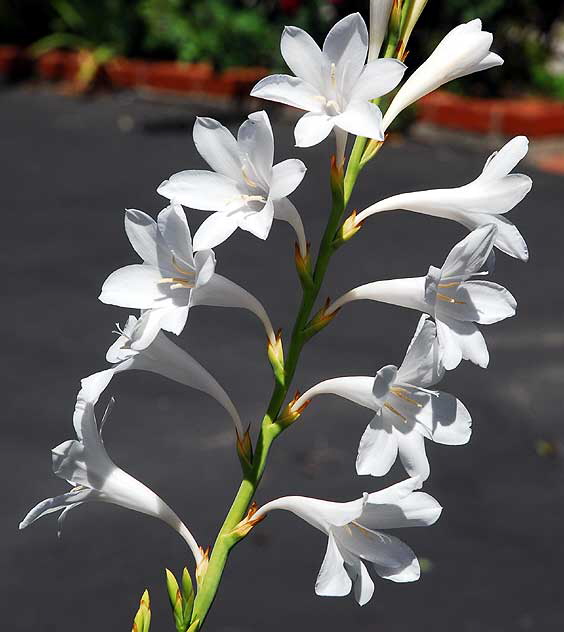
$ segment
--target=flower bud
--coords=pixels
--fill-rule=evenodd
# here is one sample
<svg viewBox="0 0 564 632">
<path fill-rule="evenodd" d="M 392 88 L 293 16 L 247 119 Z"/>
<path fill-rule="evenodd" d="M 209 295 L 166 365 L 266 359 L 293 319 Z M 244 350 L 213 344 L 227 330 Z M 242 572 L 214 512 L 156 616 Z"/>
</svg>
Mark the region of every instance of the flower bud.
<svg viewBox="0 0 564 632">
<path fill-rule="evenodd" d="M 191 577 L 189 572 L 186 567 L 183 570 L 181 583 L 182 583 L 183 614 L 184 621 L 186 624 L 190 621 L 192 613 L 195 596 Z"/>
<path fill-rule="evenodd" d="M 307 244 L 307 251 L 305 256 L 302 256 L 298 243 L 295 243 L 295 265 L 303 288 L 306 289 L 311 288 L 313 284 L 312 271 L 310 253 L 310 243 Z"/>
<path fill-rule="evenodd" d="M 331 311 L 330 313 L 327 313 L 327 309 L 331 304 L 330 298 L 327 298 L 323 307 L 316 313 L 303 330 L 303 335 L 306 341 L 307 340 L 327 326 L 334 318 L 338 310 Z"/>
<path fill-rule="evenodd" d="M 267 355 L 272 367 L 276 379 L 280 384 L 284 384 L 285 377 L 284 358 L 282 341 L 281 336 L 281 330 L 278 330 L 275 337 L 275 341 L 274 345 L 269 339 L 267 345 Z"/>
<path fill-rule="evenodd" d="M 237 452 L 244 472 L 252 468 L 253 454 L 252 442 L 250 436 L 250 426 L 249 426 L 242 437 L 237 434 Z"/>
<path fill-rule="evenodd" d="M 176 579 L 173 573 L 169 569 L 165 569 L 167 590 L 171 607 L 172 608 L 175 625 L 178 632 L 184 632 L 186 628 L 183 610 L 183 604 L 182 595 Z"/>
<path fill-rule="evenodd" d="M 309 400 L 307 401 L 297 409 L 294 407 L 295 403 L 299 400 L 301 392 L 297 391 L 294 397 L 282 411 L 275 422 L 283 427 L 287 427 L 293 423 L 298 419 L 309 403 Z"/>
<path fill-rule="evenodd" d="M 333 246 L 336 248 L 340 246 L 350 239 L 359 231 L 362 226 L 362 222 L 356 223 L 357 212 L 355 209 L 347 219 L 344 222 L 339 230 L 335 239 L 333 242 Z"/>
<path fill-rule="evenodd" d="M 148 590 L 145 590 L 141 598 L 139 608 L 134 618 L 132 629 L 132 632 L 149 632 L 151 619 L 150 600 Z"/>
<path fill-rule="evenodd" d="M 406 48 L 412 32 L 420 17 L 422 12 L 426 5 L 428 0 L 411 0 L 407 10 L 407 12 L 403 21 L 397 48 L 397 57 L 402 61 L 404 61 L 407 54 Z"/>
<path fill-rule="evenodd" d="M 195 571 L 197 585 L 200 587 L 205 576 L 209 563 L 209 559 L 210 549 L 208 546 L 205 550 L 200 546 L 200 552 L 202 556 L 200 561 L 196 567 L 196 573 Z"/>
</svg>

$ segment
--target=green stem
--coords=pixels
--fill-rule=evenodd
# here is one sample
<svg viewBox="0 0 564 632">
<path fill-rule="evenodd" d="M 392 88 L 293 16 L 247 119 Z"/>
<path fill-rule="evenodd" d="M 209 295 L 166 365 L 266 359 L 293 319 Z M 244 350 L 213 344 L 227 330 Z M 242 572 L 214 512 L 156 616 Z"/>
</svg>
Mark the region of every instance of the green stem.
<svg viewBox="0 0 564 632">
<path fill-rule="evenodd" d="M 284 366 L 284 382 L 276 381 L 273 393 L 261 426 L 252 467 L 241 483 L 238 491 L 216 539 L 204 577 L 199 587 L 193 610 L 192 621 L 199 620 L 201 627 L 215 597 L 227 559 L 231 550 L 244 536 L 233 532 L 238 523 L 244 518 L 259 485 L 266 465 L 268 453 L 273 442 L 284 429 L 284 425 L 276 421 L 290 388 L 302 349 L 308 338 L 304 332 L 320 290 L 332 255 L 335 249 L 333 244 L 346 204 L 343 186 L 343 174 L 333 169 L 332 178 L 333 205 L 320 246 L 313 274 L 313 283 L 308 287 L 304 287 L 301 304 L 294 324 L 288 353 Z M 358 168 L 363 147 L 352 153 L 348 173 L 353 163 L 353 171 Z"/>
<path fill-rule="evenodd" d="M 357 137 L 353 146 L 350 159 L 348 164 L 344 182 L 344 203 L 346 208 L 349 201 L 357 179 L 362 167 L 361 160 L 367 142 L 367 138 L 361 137 Z"/>
</svg>

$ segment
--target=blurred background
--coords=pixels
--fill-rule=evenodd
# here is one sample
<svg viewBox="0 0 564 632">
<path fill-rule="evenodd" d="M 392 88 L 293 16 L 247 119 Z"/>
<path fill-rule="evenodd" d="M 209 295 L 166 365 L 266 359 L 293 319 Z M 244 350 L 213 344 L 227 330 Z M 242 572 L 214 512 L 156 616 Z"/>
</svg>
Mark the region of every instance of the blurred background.
<svg viewBox="0 0 564 632">
<path fill-rule="evenodd" d="M 196 115 L 214 116 L 235 131 L 248 112 L 266 107 L 273 121 L 277 161 L 299 156 L 309 170 L 292 199 L 300 211 L 315 251 L 329 209 L 328 169 L 332 142 L 303 150 L 292 146 L 296 111 L 248 98 L 249 87 L 271 70 L 286 72 L 279 50 L 280 31 L 286 23 L 305 27 L 320 43 L 336 19 L 358 9 L 368 19 L 368 2 L 180 0 L 0 0 L 0 144 L 2 156 L 4 306 L 2 351 L 4 412 L 0 437 L 3 515 L 0 525 L 3 621 L 10 632 L 128 630 L 142 590 L 150 588 L 154 614 L 151 632 L 173 630 L 164 584 L 165 566 L 178 573 L 190 561 L 180 538 L 159 523 L 116 507 L 90 504 L 69 515 L 61 542 L 56 538 L 56 519 L 45 518 L 20 534 L 16 525 L 35 502 L 67 490 L 51 473 L 49 449 L 72 436 L 72 412 L 80 378 L 103 368 L 115 321 L 124 322 L 128 313 L 95 300 L 109 272 L 136 260 L 123 231 L 123 208 L 140 208 L 154 216 L 165 204 L 155 191 L 161 180 L 182 169 L 207 168 L 193 147 L 191 130 Z M 506 64 L 450 84 L 405 116 L 377 157 L 361 175 L 349 208 L 362 208 L 379 199 L 402 191 L 458 186 L 476 177 L 490 152 L 519 132 L 531 136 L 531 152 L 518 170 L 533 176 L 534 190 L 510 215 L 528 242 L 532 257 L 527 265 L 498 254 L 495 280 L 512 290 L 519 303 L 518 317 L 483 329 L 493 359 L 487 372 L 466 363 L 446 377 L 443 389 L 457 395 L 473 413 L 475 435 L 466 447 L 427 446 L 433 472 L 426 488 L 446 509 L 435 527 L 397 533 L 419 553 L 424 571 L 420 582 L 403 586 L 377 579 L 373 602 L 361 609 L 350 599 L 325 599 L 314 596 L 314 581 L 325 551 L 325 537 L 290 515 L 273 514 L 234 550 L 206 629 L 221 632 L 302 630 L 403 632 L 408 629 L 472 632 L 561 631 L 564 618 L 561 592 L 564 462 L 562 407 L 564 345 L 562 275 L 564 136 L 564 30 L 561 3 L 529 0 L 430 0 L 409 45 L 408 72 L 422 62 L 450 27 L 480 16 Z M 104 437 L 113 460 L 165 498 L 204 545 L 211 544 L 240 479 L 228 418 L 213 400 L 156 376 L 130 373 L 118 376 L 103 399 L 113 394 L 118 401 Z M 258 502 L 293 493 L 345 501 L 403 478 L 398 466 L 385 479 L 356 478 L 353 457 L 370 414 L 341 400 L 320 397 L 274 447 Z M 407 213 L 389 213 L 373 219 L 334 257 L 324 293 L 335 297 L 352 286 L 378 279 L 419 275 L 440 262 L 466 231 L 454 223 Z M 178 342 L 205 365 L 223 385 L 255 432 L 271 392 L 271 377 L 260 324 L 245 312 L 199 307 Z M 302 388 L 337 375 L 370 375 L 382 365 L 400 362 L 419 317 L 405 309 L 360 302 L 349 307 L 306 348 L 295 386 Z M 299 287 L 293 264 L 293 234 L 278 222 L 266 243 L 240 231 L 217 249 L 218 271 L 253 292 L 265 305 L 275 326 L 289 332 L 297 306 Z M 188 210 L 192 231 L 208 214 Z"/>
</svg>

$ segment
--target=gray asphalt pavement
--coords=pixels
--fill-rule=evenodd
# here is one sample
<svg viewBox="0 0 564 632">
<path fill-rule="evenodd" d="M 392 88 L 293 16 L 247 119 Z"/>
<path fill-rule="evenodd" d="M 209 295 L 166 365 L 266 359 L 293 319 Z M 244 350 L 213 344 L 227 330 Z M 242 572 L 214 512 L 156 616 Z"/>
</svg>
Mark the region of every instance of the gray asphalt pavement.
<svg viewBox="0 0 564 632">
<path fill-rule="evenodd" d="M 70 514 L 62 541 L 57 540 L 55 519 L 46 518 L 19 533 L 19 520 L 35 502 L 67 489 L 50 471 L 50 448 L 72 436 L 72 413 L 79 379 L 106 366 L 104 358 L 116 320 L 124 321 L 128 312 L 98 302 L 99 286 L 112 270 L 136 260 L 123 231 L 123 208 L 135 207 L 155 215 L 165 204 L 154 190 L 165 177 L 181 169 L 205 167 L 192 145 L 190 130 L 196 113 L 188 107 L 154 105 L 128 96 L 76 99 L 32 89 L 4 89 L 0 95 L 1 184 L 4 225 L 0 258 L 5 275 L 2 319 L 3 409 L 0 445 L 2 474 L 2 627 L 9 631 L 82 632 L 129 630 L 139 595 L 148 586 L 153 601 L 153 632 L 173 630 L 162 577 L 165 565 L 178 572 L 190 559 L 179 537 L 159 522 L 113 506 L 92 503 Z M 283 511 L 271 515 L 233 553 L 207 627 L 214 632 L 280 632 L 284 630 L 482 632 L 555 631 L 562 629 L 564 486 L 562 395 L 564 389 L 563 178 L 525 168 L 535 181 L 532 193 L 510 216 L 528 241 L 532 258 L 527 265 L 498 254 L 495 280 L 509 287 L 519 302 L 518 316 L 483 329 L 493 358 L 487 371 L 466 363 L 447 376 L 443 388 L 461 398 L 473 414 L 475 432 L 467 447 L 427 446 L 433 473 L 426 487 L 445 507 L 437 525 L 400 534 L 428 562 L 420 582 L 403 586 L 377 579 L 373 602 L 360 609 L 351 598 L 316 598 L 313 585 L 325 551 L 325 537 Z M 105 435 L 109 453 L 122 467 L 157 491 L 182 517 L 202 544 L 211 543 L 240 480 L 228 416 L 212 399 L 150 374 L 131 373 L 118 376 L 110 391 L 118 400 Z M 359 478 L 354 473 L 355 448 L 371 413 L 334 397 L 319 398 L 274 447 L 258 502 L 293 493 L 346 501 L 402 478 L 399 466 L 385 479 Z M 430 264 L 438 265 L 465 230 L 453 223 L 400 212 L 375 217 L 333 260 L 325 293 L 335 297 L 354 285 L 380 279 L 424 274 Z M 343 309 L 332 325 L 306 347 L 295 386 L 303 389 L 320 380 L 337 375 L 371 374 L 382 365 L 400 362 L 419 316 L 412 311 L 360 301 Z M 197 307 L 179 342 L 206 366 L 231 394 L 243 419 L 257 427 L 271 392 L 271 380 L 260 323 L 243 311 Z M 351 205 L 360 207 L 395 192 L 463 184 L 480 172 L 486 155 L 443 145 L 431 146 L 409 141 L 388 145 L 361 177 Z M 293 237 L 288 226 L 277 223 L 266 244 L 241 231 L 217 249 L 218 271 L 253 292 L 265 305 L 276 327 L 290 328 L 298 301 L 298 285 L 293 266 Z M 330 200 L 327 178 L 330 143 L 305 150 L 293 149 L 291 124 L 281 117 L 275 125 L 277 160 L 298 156 L 308 164 L 306 179 L 293 197 L 314 247 L 323 228 Z M 539 457 L 537 441 L 550 441 L 557 454 Z M 192 211 L 188 218 L 193 228 L 208 214 Z M 228 115 L 227 124 L 236 127 L 242 118 Z"/>
</svg>

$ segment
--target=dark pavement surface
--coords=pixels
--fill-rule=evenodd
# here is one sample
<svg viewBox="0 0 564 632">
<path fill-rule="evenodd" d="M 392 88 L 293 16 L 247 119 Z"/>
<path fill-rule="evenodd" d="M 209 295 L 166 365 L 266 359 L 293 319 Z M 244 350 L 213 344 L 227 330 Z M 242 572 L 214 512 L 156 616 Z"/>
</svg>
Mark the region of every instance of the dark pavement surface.
<svg viewBox="0 0 564 632">
<path fill-rule="evenodd" d="M 68 489 L 50 470 L 50 448 L 73 436 L 71 418 L 79 379 L 106 366 L 104 358 L 115 320 L 124 321 L 128 312 L 96 301 L 100 286 L 108 273 L 135 259 L 123 230 L 123 208 L 135 206 L 154 215 L 165 204 L 154 190 L 173 171 L 203 166 L 189 135 L 194 111 L 140 102 L 126 96 L 81 100 L 21 88 L 0 93 L 0 141 L 2 149 L 3 244 L 0 254 L 4 271 L 2 455 L 2 628 L 9 631 L 82 632 L 129 630 L 138 598 L 145 587 L 151 590 L 154 632 L 173 630 L 162 577 L 165 565 L 178 572 L 190 559 L 178 535 L 159 522 L 116 507 L 92 503 L 70 514 L 61 543 L 56 538 L 56 518 L 46 518 L 20 533 L 17 524 L 33 503 Z M 523 232 L 532 253 L 527 265 L 499 254 L 495 279 L 512 290 L 519 303 L 518 317 L 483 329 L 493 358 L 487 371 L 464 362 L 442 385 L 462 399 L 473 415 L 474 434 L 469 446 L 451 447 L 427 443 L 433 473 L 426 487 L 445 507 L 436 526 L 400 533 L 430 568 L 417 583 L 400 585 L 377 579 L 373 602 L 360 609 L 351 598 L 316 598 L 313 585 L 327 544 L 324 536 L 288 513 L 276 512 L 233 552 L 206 629 L 221 632 L 302 630 L 514 632 L 563 630 L 564 610 L 562 598 L 564 461 L 561 455 L 541 458 L 534 447 L 538 438 L 564 445 L 562 398 L 564 389 L 563 178 L 525 169 L 535 179 L 532 193 L 510 216 Z M 227 415 L 211 398 L 146 373 L 121 374 L 110 388 L 118 401 L 104 437 L 111 456 L 127 471 L 141 479 L 170 503 L 204 545 L 212 541 L 240 479 Z M 293 493 L 347 501 L 404 477 L 397 465 L 386 479 L 358 478 L 353 470 L 357 444 L 371 413 L 337 398 L 319 398 L 274 447 L 258 502 Z M 430 263 L 437 265 L 465 231 L 453 223 L 407 213 L 389 213 L 373 219 L 333 260 L 326 288 L 331 297 L 370 280 L 425 274 Z M 295 386 L 302 388 L 335 375 L 371 374 L 382 365 L 400 362 L 419 315 L 411 311 L 361 301 L 343 309 L 335 322 L 306 348 Z M 231 394 L 243 417 L 256 428 L 272 389 L 260 323 L 242 310 L 195 308 L 180 342 L 207 367 Z M 287 224 L 276 223 L 266 244 L 241 231 L 217 249 L 218 271 L 244 286 L 263 301 L 275 325 L 290 330 L 299 292 L 292 259 L 293 237 Z M 463 184 L 479 172 L 487 155 L 444 146 L 407 143 L 387 147 L 361 177 L 352 204 L 358 207 L 395 192 Z M 293 199 L 302 214 L 309 238 L 316 244 L 328 210 L 328 142 L 306 151 L 292 148 L 292 125 L 282 120 L 276 123 L 277 161 L 297 155 L 310 169 Z M 193 211 L 188 217 L 193 228 L 208 215 Z M 222 117 L 235 127 L 242 117 Z"/>
</svg>

